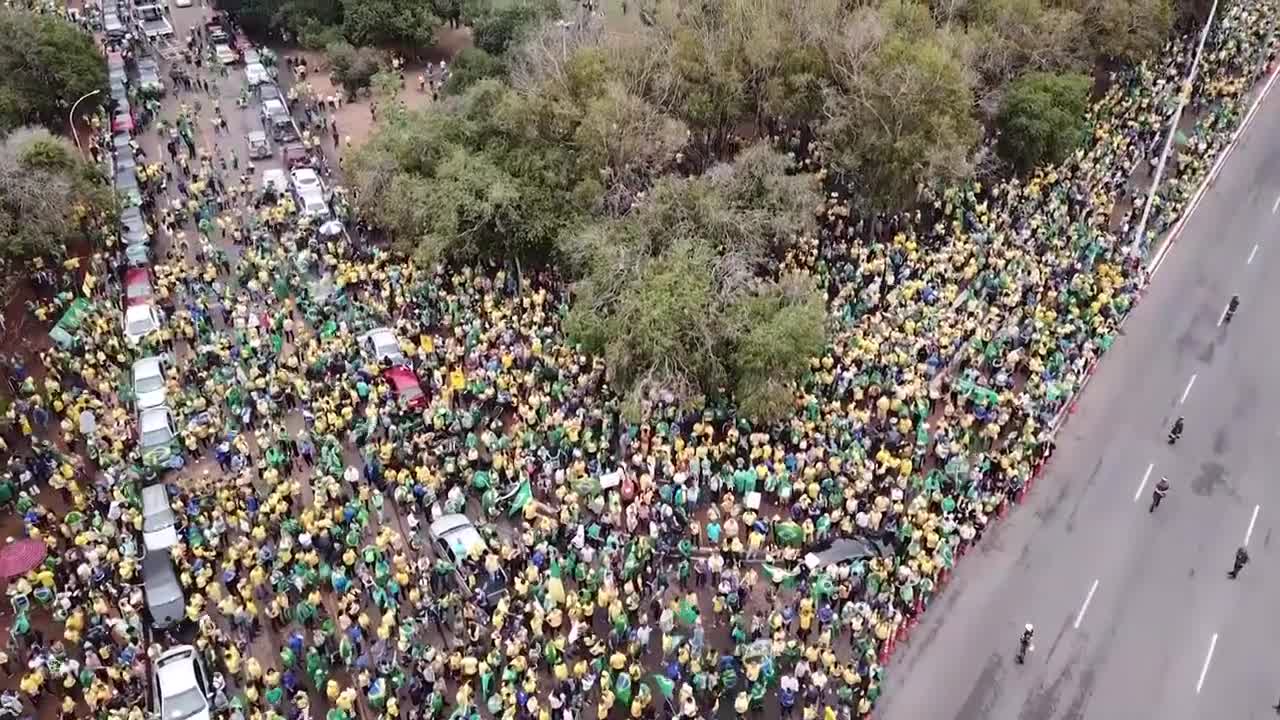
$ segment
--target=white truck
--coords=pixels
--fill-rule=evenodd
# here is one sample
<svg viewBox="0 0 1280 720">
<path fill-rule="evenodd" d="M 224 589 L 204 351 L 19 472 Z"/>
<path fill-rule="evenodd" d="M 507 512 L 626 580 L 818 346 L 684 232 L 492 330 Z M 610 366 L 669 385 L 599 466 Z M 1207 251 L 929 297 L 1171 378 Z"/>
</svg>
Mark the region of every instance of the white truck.
<svg viewBox="0 0 1280 720">
<path fill-rule="evenodd" d="M 135 5 L 134 12 L 134 17 L 146 38 L 153 40 L 173 36 L 174 28 L 169 20 L 165 15 L 163 8 L 159 5 L 153 4 Z"/>
</svg>

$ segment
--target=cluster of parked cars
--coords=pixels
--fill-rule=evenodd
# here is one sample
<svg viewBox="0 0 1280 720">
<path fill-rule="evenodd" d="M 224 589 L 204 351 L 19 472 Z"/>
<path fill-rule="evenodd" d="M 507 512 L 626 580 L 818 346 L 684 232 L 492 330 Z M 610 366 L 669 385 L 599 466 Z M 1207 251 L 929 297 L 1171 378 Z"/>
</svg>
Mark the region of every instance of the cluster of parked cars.
<svg viewBox="0 0 1280 720">
<path fill-rule="evenodd" d="M 136 347 L 163 330 L 165 317 L 157 302 L 153 272 L 152 230 L 143 208 L 134 141 L 135 117 L 130 100 L 131 87 L 143 94 L 162 95 L 166 89 L 158 60 L 150 56 L 127 58 L 119 51 L 107 53 L 111 117 L 111 149 L 104 161 L 119 198 L 119 237 L 123 250 L 122 330 L 127 342 Z M 185 620 L 186 599 L 170 552 L 182 535 L 171 502 L 171 489 L 158 475 L 141 492 L 142 516 L 141 573 L 148 620 L 153 631 L 174 629 Z M 168 356 L 152 355 L 134 361 L 131 374 L 131 392 L 137 424 L 137 439 L 144 466 L 159 470 L 180 454 L 180 435 L 175 417 L 169 406 L 170 369 Z M 165 720 L 208 720 L 212 682 L 198 651 L 190 645 L 171 646 L 153 659 L 152 717 Z M 109 41 L 118 47 L 131 32 L 154 42 L 174 33 L 163 6 L 149 3 L 131 6 L 121 3 L 104 3 L 103 29 Z M 220 28 L 210 34 L 211 42 L 225 41 L 230 48 L 235 41 Z M 179 8 L 191 5 L 193 0 L 172 0 Z"/>
<path fill-rule="evenodd" d="M 118 46 L 124 42 L 131 33 L 152 41 L 173 36 L 174 28 L 167 15 L 167 10 L 164 4 L 148 1 L 133 3 L 128 0 L 116 0 L 116 2 L 104 3 L 102 9 L 102 29 L 108 43 Z M 192 0 L 174 0 L 175 4 L 182 6 L 189 6 Z"/>
<path fill-rule="evenodd" d="M 152 484 L 142 490 L 143 520 L 143 546 L 142 571 L 145 600 L 152 628 L 160 630 L 172 629 L 185 618 L 185 595 L 175 571 L 170 550 L 179 540 L 178 530 L 167 487 L 163 484 Z M 206 720 L 209 716 L 212 685 L 199 653 L 190 645 L 177 645 L 164 650 L 153 660 L 152 705 L 156 717 L 165 720 Z"/>
<path fill-rule="evenodd" d="M 251 158 L 258 159 L 275 156 L 275 144 L 281 145 L 282 159 L 287 170 L 267 169 L 263 176 L 263 191 L 277 195 L 292 194 L 301 215 L 321 221 L 330 219 L 331 190 L 326 186 L 315 166 L 313 154 L 301 143 L 298 129 L 279 87 L 269 77 L 257 83 L 251 75 L 249 83 L 255 87 L 258 101 L 258 114 L 263 129 L 248 133 L 246 140 Z M 254 68 L 255 63 L 246 64 L 246 76 Z M 246 51 L 247 58 L 251 51 Z"/>
<path fill-rule="evenodd" d="M 241 61 L 241 56 L 236 38 L 224 24 L 220 16 L 216 15 L 205 23 L 205 36 L 211 47 L 215 56 L 222 65 L 231 65 Z"/>
</svg>

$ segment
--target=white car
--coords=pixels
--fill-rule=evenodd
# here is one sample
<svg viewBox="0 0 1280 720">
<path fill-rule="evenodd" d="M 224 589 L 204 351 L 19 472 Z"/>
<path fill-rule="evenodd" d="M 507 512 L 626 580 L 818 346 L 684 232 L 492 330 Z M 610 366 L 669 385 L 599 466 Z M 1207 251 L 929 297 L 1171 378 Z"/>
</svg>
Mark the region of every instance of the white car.
<svg viewBox="0 0 1280 720">
<path fill-rule="evenodd" d="M 127 341 L 131 344 L 135 345 L 148 336 L 160 330 L 161 326 L 161 318 L 158 310 L 153 304 L 141 304 L 127 307 L 124 316 L 124 334 Z"/>
<path fill-rule="evenodd" d="M 261 65 L 261 57 L 258 51 L 253 48 L 247 48 L 242 51 L 242 59 L 247 65 L 256 63 Z"/>
<path fill-rule="evenodd" d="M 167 398 L 165 370 L 163 362 L 160 357 L 153 356 L 140 359 L 133 364 L 132 371 L 134 400 L 138 410 L 144 410 L 165 405 Z"/>
<path fill-rule="evenodd" d="M 329 218 L 329 210 L 328 205 L 321 193 L 313 190 L 306 193 L 299 194 L 298 198 L 300 210 L 300 214 L 304 217 L 322 220 Z"/>
<path fill-rule="evenodd" d="M 224 65 L 229 65 L 234 64 L 240 59 L 236 53 L 229 45 L 223 44 L 214 45 L 214 52 L 217 59 Z"/>
<path fill-rule="evenodd" d="M 294 190 L 301 196 L 313 191 L 318 192 L 323 196 L 324 190 L 323 184 L 317 172 L 310 168 L 299 168 L 291 171 L 290 175 Z"/>
<path fill-rule="evenodd" d="M 478 601 L 482 607 L 493 608 L 506 593 L 508 578 L 503 570 L 493 573 L 483 570 L 472 570 L 467 567 L 469 561 L 484 557 L 489 549 L 475 525 L 464 514 L 443 514 L 428 525 L 428 534 L 438 558 L 455 564 L 455 580 L 463 591 Z"/>
<path fill-rule="evenodd" d="M 147 553 L 163 552 L 177 544 L 179 540 L 176 520 L 169 499 L 168 491 L 165 485 L 157 483 L 144 487 L 141 492 L 143 523 L 142 531 L 145 549 Z"/>
<path fill-rule="evenodd" d="M 185 8 L 186 7 L 191 7 L 193 4 L 193 0 L 172 0 L 175 7 Z"/>
<path fill-rule="evenodd" d="M 360 346 L 377 361 L 390 360 L 393 365 L 404 363 L 405 359 L 401 351 L 399 341 L 395 335 L 389 328 L 380 327 L 371 330 L 360 336 Z"/>
<path fill-rule="evenodd" d="M 265 67 L 258 62 L 248 62 L 245 67 L 245 72 L 247 81 L 250 87 L 256 87 L 256 86 L 270 81 L 270 77 Z"/>
<path fill-rule="evenodd" d="M 288 177 L 284 170 L 276 168 L 273 168 L 264 170 L 262 185 L 264 191 L 269 189 L 280 195 L 286 194 L 289 189 Z"/>
<path fill-rule="evenodd" d="M 202 662 L 196 649 L 190 645 L 180 645 L 162 652 L 154 662 L 153 697 L 159 720 L 208 720 L 210 713 L 208 695 L 211 687 Z"/>
<path fill-rule="evenodd" d="M 165 451 L 171 451 L 173 442 L 177 435 L 177 431 L 170 411 L 167 406 L 160 406 L 141 411 L 139 418 L 139 435 L 138 446 L 145 460 L 147 455 L 156 451 L 162 451 L 155 454 L 163 461 L 167 459 Z"/>
</svg>

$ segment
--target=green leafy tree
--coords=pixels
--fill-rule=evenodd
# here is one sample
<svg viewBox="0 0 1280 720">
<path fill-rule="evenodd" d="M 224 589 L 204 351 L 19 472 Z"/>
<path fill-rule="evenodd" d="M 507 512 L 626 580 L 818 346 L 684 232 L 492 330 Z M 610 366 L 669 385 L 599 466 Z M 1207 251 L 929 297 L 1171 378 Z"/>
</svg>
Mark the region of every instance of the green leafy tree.
<svg viewBox="0 0 1280 720">
<path fill-rule="evenodd" d="M 1170 0 L 1082 0 L 1081 12 L 1086 21 L 1086 27 L 1098 55 L 1102 58 L 1125 63 L 1135 63 L 1140 62 L 1159 49 L 1172 32 L 1175 15 L 1175 10 Z"/>
<path fill-rule="evenodd" d="M 764 146 L 754 146 L 737 163 L 721 165 L 701 177 L 659 179 L 646 199 L 625 216 L 587 225 L 571 242 L 570 256 L 581 275 L 566 322 L 567 333 L 588 350 L 605 356 L 613 385 L 626 395 L 628 411 L 634 416 L 644 415 L 646 403 L 663 396 L 692 406 L 706 396 L 727 395 L 750 398 L 750 412 L 770 419 L 789 403 L 790 387 L 825 341 L 823 299 L 801 280 L 788 280 L 785 285 L 773 279 L 775 257 L 797 236 L 811 231 L 817 194 L 810 178 L 790 174 L 787 160 Z"/>
<path fill-rule="evenodd" d="M 1012 83 L 1002 103 L 998 120 L 1000 135 L 997 146 L 1000 156 L 1021 173 L 1042 164 L 1054 164 L 1062 161 L 1087 138 L 1088 130 L 1086 117 L 1091 82 L 1088 76 L 1077 74 L 1060 74 L 1033 72 L 1020 77 Z"/>
<path fill-rule="evenodd" d="M 0 10 L 0 129 L 9 129 L 25 123 L 36 122 L 59 127 L 65 125 L 67 112 L 76 99 L 92 91 L 104 88 L 106 84 L 106 69 L 93 38 L 59 16 L 14 10 Z"/>
<path fill-rule="evenodd" d="M 312 48 L 323 48 L 341 38 L 340 28 L 343 12 L 342 0 L 220 0 L 219 7 L 235 14 L 246 30 L 253 34 L 264 35 L 274 32 L 285 31 L 295 34 L 299 41 Z"/>
<path fill-rule="evenodd" d="M 544 261 L 554 253 L 559 237 L 582 211 L 571 195 L 574 181 L 570 148 L 539 136 L 530 101 L 494 80 L 483 80 L 472 87 L 453 106 L 401 113 L 380 125 L 379 130 L 353 158 L 352 167 L 358 199 L 374 220 L 391 232 L 402 246 L 424 259 L 519 256 Z"/>
<path fill-rule="evenodd" d="M 1084 69 L 1091 57 L 1088 39 L 1085 35 L 1084 18 L 1076 10 L 1052 6 L 1040 0 L 973 0 L 965 10 L 964 15 L 973 47 L 975 68 L 985 89 L 998 96 L 1007 80 L 1026 70 L 1057 71 L 1067 69 Z"/>
<path fill-rule="evenodd" d="M 382 53 L 372 48 L 356 48 L 345 42 L 337 42 L 329 45 L 326 49 L 331 79 L 343 88 L 349 98 L 355 98 L 361 90 L 369 88 L 373 78 L 383 65 Z"/>
<path fill-rule="evenodd" d="M 91 221 L 111 209 L 112 194 L 95 168 L 86 163 L 67 140 L 55 137 L 42 128 L 19 128 L 9 133 L 0 145 L 0 261 L 1 275 L 14 279 L 13 263 L 35 257 L 62 258 L 70 244 L 87 239 Z"/>
<path fill-rule="evenodd" d="M 342 24 L 344 36 L 355 46 L 400 46 L 410 48 L 426 48 L 434 43 L 436 31 L 442 21 L 435 15 L 433 5 L 421 0 L 350 0 L 344 3 Z"/>
<path fill-rule="evenodd" d="M 449 76 L 443 87 L 444 95 L 459 96 L 478 81 L 490 78 L 505 78 L 507 70 L 503 61 L 478 48 L 470 47 L 460 51 L 449 68 Z"/>
<path fill-rule="evenodd" d="M 735 323 L 736 340 L 729 358 L 734 378 L 734 392 L 740 411 L 747 416 L 771 419 L 782 417 L 793 410 L 795 397 L 792 382 L 808 372 L 810 359 L 820 354 L 826 343 L 824 298 L 809 277 L 788 276 L 775 283 L 769 283 L 736 303 L 729 314 Z"/>
<path fill-rule="evenodd" d="M 464 5 L 463 11 L 466 22 L 471 25 L 474 46 L 494 56 L 502 56 L 525 39 L 537 27 L 560 16 L 560 5 L 554 0 L 474 0 Z"/>
<path fill-rule="evenodd" d="M 653 178 L 674 164 L 677 153 L 685 145 L 687 132 L 682 123 L 660 112 L 645 100 L 630 94 L 618 83 L 612 82 L 606 85 L 601 93 L 585 103 L 583 113 L 572 140 L 580 176 L 594 188 L 598 185 L 603 211 L 616 215 L 624 213 L 631 208 L 638 194 L 646 189 Z"/>
<path fill-rule="evenodd" d="M 895 210 L 914 201 L 919 186 L 931 182 L 947 182 L 969 173 L 968 158 L 980 130 L 974 118 L 973 76 L 960 54 L 941 37 L 908 38 L 892 35 L 880 44 L 860 67 L 850 69 L 843 87 L 828 94 L 827 119 L 818 131 L 833 169 L 875 207 Z"/>
</svg>

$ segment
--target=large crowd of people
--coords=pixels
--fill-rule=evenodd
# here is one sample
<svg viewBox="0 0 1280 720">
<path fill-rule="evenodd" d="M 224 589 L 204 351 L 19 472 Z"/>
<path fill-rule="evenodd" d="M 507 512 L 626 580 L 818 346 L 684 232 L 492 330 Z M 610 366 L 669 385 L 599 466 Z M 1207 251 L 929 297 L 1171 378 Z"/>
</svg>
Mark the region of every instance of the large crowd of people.
<svg viewBox="0 0 1280 720">
<path fill-rule="evenodd" d="M 689 416 L 654 400 L 642 425 L 624 420 L 601 361 L 570 347 L 560 329 L 566 290 L 554 274 L 485 266 L 424 267 L 368 242 L 340 196 L 329 211 L 351 231 L 302 218 L 292 197 L 262 192 L 253 168 L 198 129 L 215 126 L 216 101 L 179 99 L 148 106 L 155 122 L 138 131 L 143 203 L 160 247 L 152 272 L 165 326 L 133 347 L 120 332 L 120 244 L 105 248 L 84 267 L 85 311 L 73 346 L 52 345 L 33 361 L 3 358 L 16 399 L 6 410 L 8 460 L 0 490 L 13 535 L 45 541 L 47 560 L 8 586 L 28 607 L 0 620 L 10 633 L 0 661 L 25 708 L 57 706 L 60 717 L 143 718 L 147 705 L 147 665 L 168 646 L 193 644 L 210 674 L 209 703 L 217 718 L 410 718 L 743 717 L 765 706 L 824 720 L 867 717 L 877 698 L 889 651 L 962 553 L 1021 491 L 1053 448 L 1052 433 L 1065 405 L 1113 338 L 1145 279 L 1132 231 L 1143 200 L 1129 189 L 1151 170 L 1190 64 L 1195 37 L 1182 37 L 1152 62 L 1117 75 L 1090 114 L 1091 140 L 1064 164 L 989 188 L 973 183 L 945 190 L 910 216 L 855 218 L 845 198 L 833 194 L 819 210 L 821 232 L 785 258 L 786 266 L 815 274 L 827 288 L 834 339 L 797 389 L 794 417 L 763 428 L 719 405 Z M 1270 5 L 1250 0 L 1229 6 L 1212 31 L 1190 103 L 1200 118 L 1159 192 L 1151 235 L 1171 225 L 1238 123 L 1243 105 L 1274 51 Z M 178 520 L 172 555 L 186 600 L 184 624 L 154 631 L 140 581 L 141 489 L 163 482 Z M 132 361 L 155 353 L 167 357 L 166 392 L 181 446 L 159 467 L 140 454 L 129 378 Z M 423 396 L 414 398 L 361 336 L 379 325 L 391 330 Z M 433 521 L 458 513 L 476 526 L 463 544 L 433 543 Z M 806 554 L 854 538 L 857 548 L 833 565 L 805 562 Z"/>
</svg>

